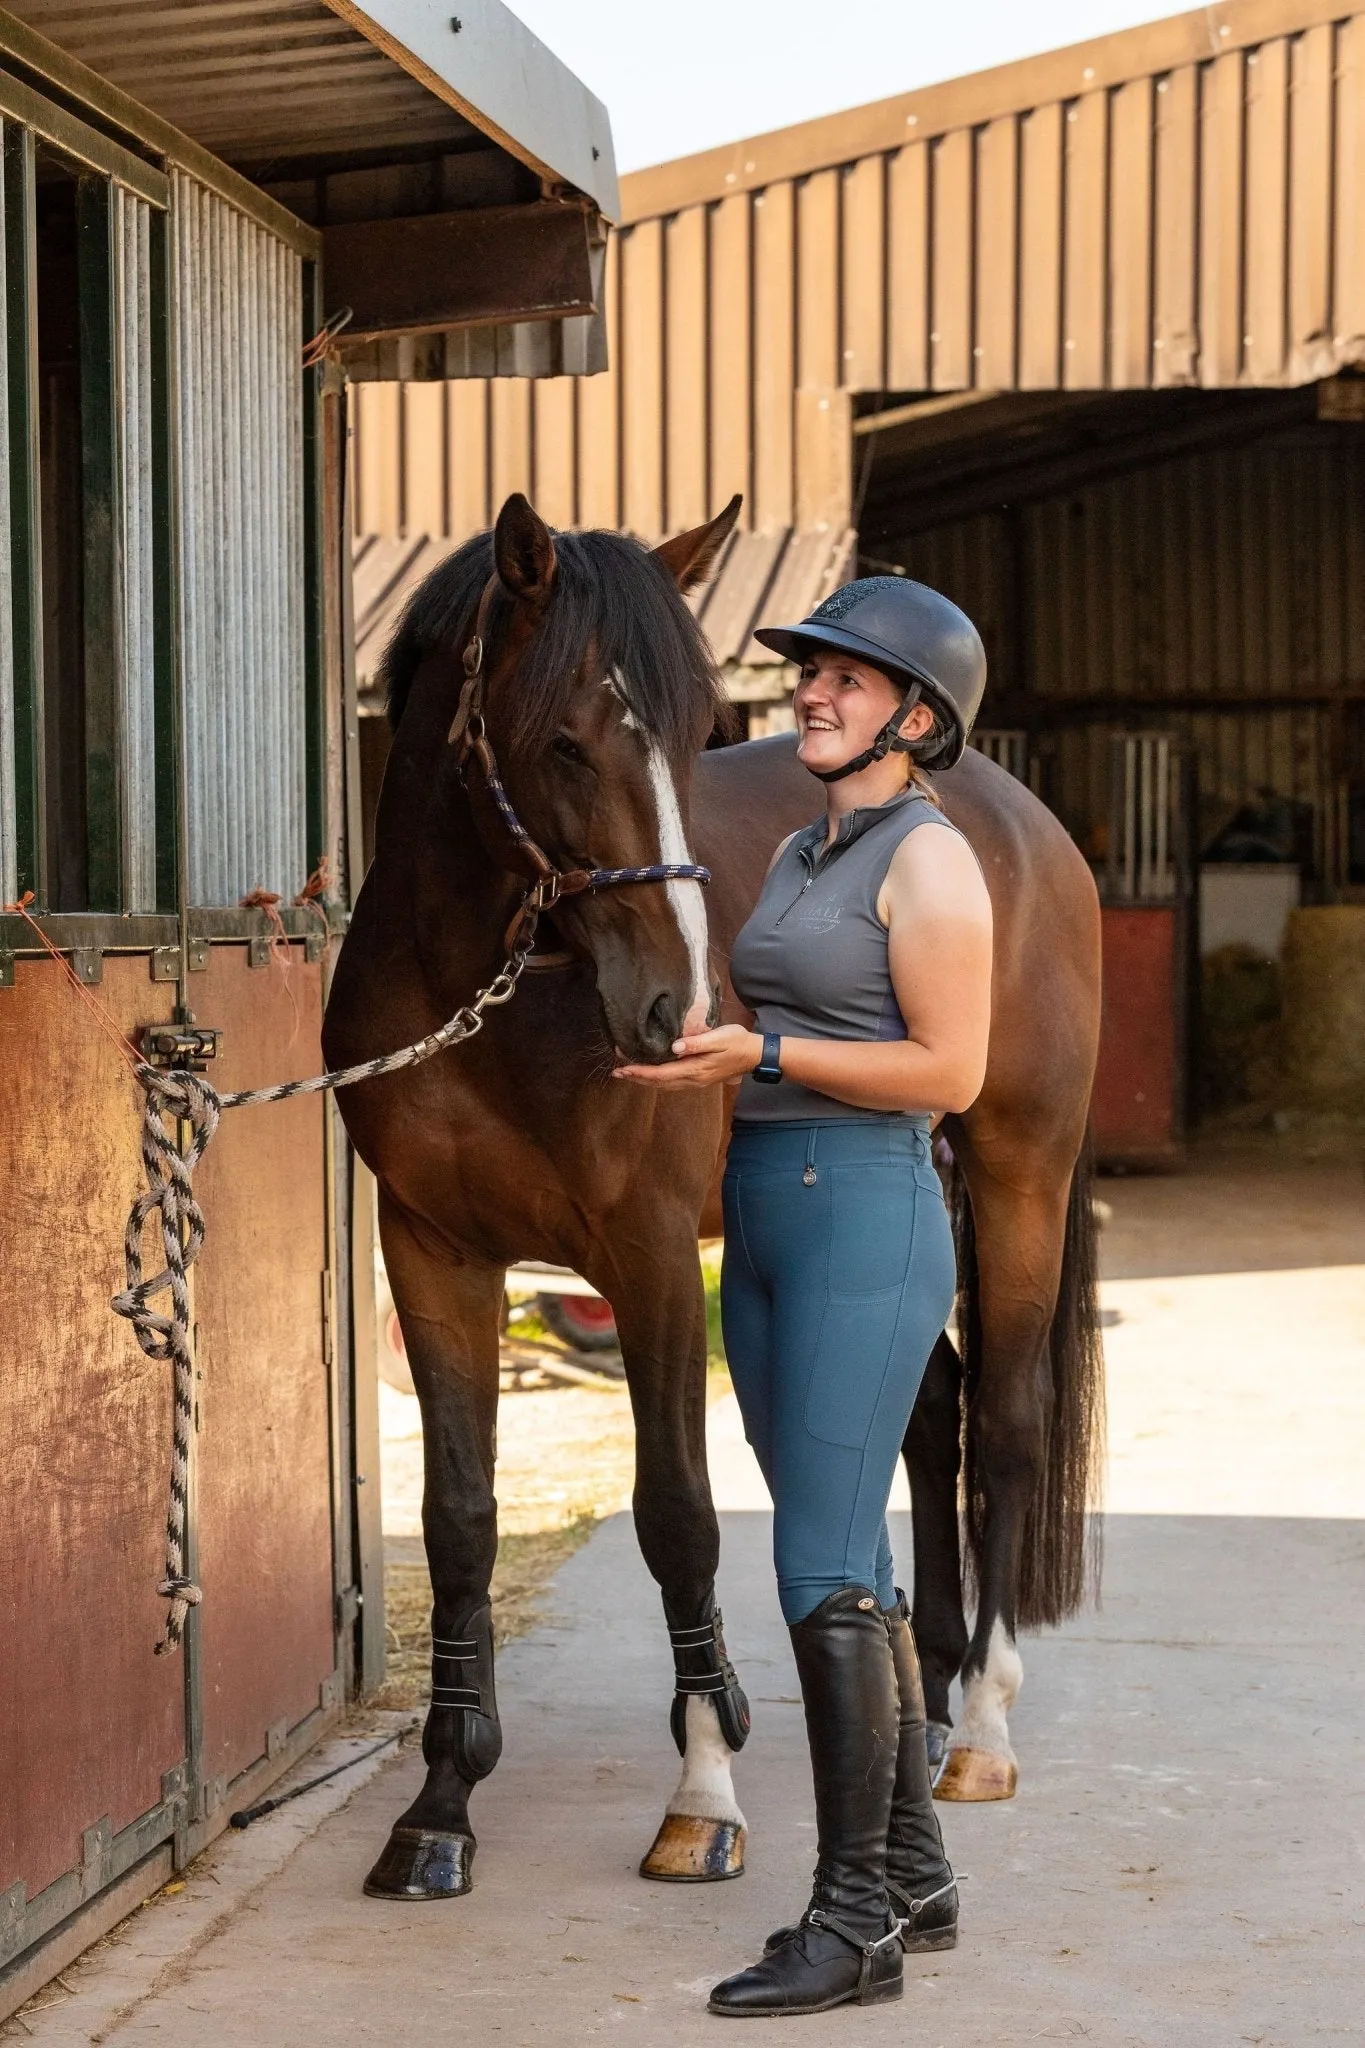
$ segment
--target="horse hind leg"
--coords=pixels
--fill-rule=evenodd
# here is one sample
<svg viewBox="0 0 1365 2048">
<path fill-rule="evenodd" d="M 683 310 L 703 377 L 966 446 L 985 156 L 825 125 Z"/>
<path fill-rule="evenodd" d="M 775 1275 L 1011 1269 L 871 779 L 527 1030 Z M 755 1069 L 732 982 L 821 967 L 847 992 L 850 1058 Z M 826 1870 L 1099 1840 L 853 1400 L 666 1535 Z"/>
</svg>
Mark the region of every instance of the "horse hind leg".
<svg viewBox="0 0 1365 2048">
<path fill-rule="evenodd" d="M 963 1606 L 958 1501 L 961 1454 L 961 1364 L 949 1337 L 942 1332 L 933 1348 L 903 1446 L 911 1489 L 914 1560 L 913 1631 L 923 1678 L 930 1771 L 936 1777 L 944 1765 L 952 1732 L 948 1693 L 967 1649 L 968 1635 Z"/>
<path fill-rule="evenodd" d="M 642 1876 L 668 1882 L 712 1882 L 742 1875 L 747 1828 L 733 1785 L 732 1758 L 748 1736 L 748 1706 L 726 1652 L 714 1583 L 720 1537 L 707 1476 L 705 1450 L 705 1310 L 690 1224 L 670 1255 L 666 1247 L 637 1280 L 617 1280 L 612 1290 L 636 1424 L 635 1524 L 644 1560 L 661 1589 L 675 1667 L 675 1692 L 669 1722 L 683 1765 L 656 1835 L 640 1866 Z"/>
<path fill-rule="evenodd" d="M 1066 1190 L 1024 1191 L 996 1180 L 977 1165 L 968 1172 L 973 1207 L 976 1270 L 966 1278 L 967 1504 L 978 1590 L 976 1619 L 962 1668 L 963 1711 L 935 1789 L 939 1799 L 975 1803 L 1013 1797 L 1019 1769 L 1009 1734 L 1009 1717 L 1022 1683 L 1023 1668 L 1016 1643 L 1027 1522 L 1038 1506 L 1053 1412 L 1049 1338 L 1061 1267 Z"/>
<path fill-rule="evenodd" d="M 432 1251 L 381 1196 L 381 1224 L 385 1256 L 422 1414 L 425 1462 L 423 1524 L 433 1592 L 433 1684 L 422 1744 L 427 1776 L 416 1798 L 399 1817 L 363 1888 L 370 1897 L 422 1900 L 460 1896 L 470 1890 L 476 1840 L 468 1815 L 472 1789 L 493 1770 L 503 1746 L 494 1687 L 492 1622 L 489 1589 L 497 1543 L 493 1475 L 498 1376 L 498 1319 L 504 1276 L 500 1270 L 458 1265 Z"/>
</svg>

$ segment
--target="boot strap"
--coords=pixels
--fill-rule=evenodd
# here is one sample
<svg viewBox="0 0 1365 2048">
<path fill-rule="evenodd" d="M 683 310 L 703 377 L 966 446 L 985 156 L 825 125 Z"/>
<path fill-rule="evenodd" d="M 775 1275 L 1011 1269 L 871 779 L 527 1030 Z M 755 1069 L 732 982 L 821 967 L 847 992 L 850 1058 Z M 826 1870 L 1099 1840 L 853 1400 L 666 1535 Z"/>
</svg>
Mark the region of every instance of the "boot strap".
<svg viewBox="0 0 1365 2048">
<path fill-rule="evenodd" d="M 828 1931 L 845 1941 L 858 1952 L 861 1960 L 857 1994 L 860 1999 L 870 1983 L 872 1964 L 879 1950 L 899 1940 L 903 1923 L 891 1913 L 892 1925 L 886 1933 L 876 1938 L 867 1938 L 832 1915 L 824 1908 L 812 1906 L 804 1916 L 804 1923 Z"/>
</svg>

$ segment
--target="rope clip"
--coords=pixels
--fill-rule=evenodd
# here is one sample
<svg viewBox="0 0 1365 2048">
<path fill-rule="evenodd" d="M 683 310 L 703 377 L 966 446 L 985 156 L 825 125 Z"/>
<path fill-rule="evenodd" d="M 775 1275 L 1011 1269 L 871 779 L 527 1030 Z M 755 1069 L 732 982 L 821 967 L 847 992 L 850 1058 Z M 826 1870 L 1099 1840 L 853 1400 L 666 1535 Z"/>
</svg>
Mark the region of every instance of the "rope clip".
<svg viewBox="0 0 1365 2048">
<path fill-rule="evenodd" d="M 222 1033 L 216 1028 L 161 1024 L 143 1027 L 139 1035 L 140 1050 L 149 1064 L 183 1071 L 206 1072 L 208 1062 L 216 1058 L 220 1050 Z"/>
</svg>

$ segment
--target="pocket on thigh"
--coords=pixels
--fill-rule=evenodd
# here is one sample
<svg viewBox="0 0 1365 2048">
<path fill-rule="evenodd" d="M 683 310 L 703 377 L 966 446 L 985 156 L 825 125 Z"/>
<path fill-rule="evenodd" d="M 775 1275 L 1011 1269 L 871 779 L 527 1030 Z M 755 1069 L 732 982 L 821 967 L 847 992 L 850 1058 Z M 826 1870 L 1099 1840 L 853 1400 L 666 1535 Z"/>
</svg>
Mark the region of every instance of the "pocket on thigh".
<svg viewBox="0 0 1365 2048">
<path fill-rule="evenodd" d="M 823 1442 L 861 1450 L 866 1444 L 883 1386 L 903 1299 L 901 1285 L 857 1298 L 829 1298 L 824 1311 L 807 1389 L 804 1417 L 806 1431 Z"/>
<path fill-rule="evenodd" d="M 878 1161 L 857 1165 L 842 1165 L 829 1170 L 828 1287 L 832 1300 L 859 1300 L 883 1290 L 900 1289 L 909 1266 L 914 1243 L 917 1201 L 923 1199 L 914 1168 L 908 1161 Z"/>
</svg>

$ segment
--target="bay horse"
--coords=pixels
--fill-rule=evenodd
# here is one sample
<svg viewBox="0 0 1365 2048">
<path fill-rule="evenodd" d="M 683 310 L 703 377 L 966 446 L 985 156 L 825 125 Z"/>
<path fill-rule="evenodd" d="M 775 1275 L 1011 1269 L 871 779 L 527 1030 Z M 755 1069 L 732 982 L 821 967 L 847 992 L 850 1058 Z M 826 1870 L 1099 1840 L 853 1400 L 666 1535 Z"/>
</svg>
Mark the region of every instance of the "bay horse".
<svg viewBox="0 0 1365 2048">
<path fill-rule="evenodd" d="M 433 1691 L 422 1742 L 427 1775 L 365 1883 L 373 1896 L 453 1897 L 471 1885 L 470 1794 L 500 1754 L 488 1593 L 497 1539 L 493 1482 L 500 1308 L 506 1267 L 527 1258 L 568 1265 L 591 1280 L 614 1308 L 636 1429 L 635 1527 L 645 1562 L 659 1586 L 677 1674 L 670 1723 L 683 1768 L 641 1873 L 686 1882 L 738 1876 L 746 1837 L 730 1766 L 748 1731 L 748 1707 L 724 1645 L 714 1586 L 719 1544 L 705 1454 L 705 1314 L 696 1238 L 716 1233 L 727 1111 L 721 1092 L 661 1094 L 611 1084 L 616 1059 L 663 1061 L 684 1021 L 736 1007 L 722 968 L 777 842 L 819 807 L 789 738 L 707 748 L 729 715 L 714 664 L 683 595 L 709 573 L 740 506 L 652 551 L 624 534 L 552 532 L 516 493 L 490 533 L 466 542 L 429 575 L 407 606 L 385 662 L 393 745 L 377 812 L 375 850 L 337 966 L 323 1032 L 328 1065 L 349 1064 L 410 1041 L 442 1023 L 499 969 L 529 885 L 548 866 L 581 878 L 554 905 L 513 1001 L 490 1012 L 481 1034 L 427 1065 L 352 1088 L 342 1102 L 351 1139 L 378 1179 L 382 1247 L 423 1416 L 424 1528 L 433 1588 Z M 1013 1787 L 1006 1715 L 1020 1681 L 1015 1629 L 1072 1612 L 1084 1590 L 1086 1498 L 1096 1452 L 1098 1361 L 1084 1139 L 1098 1018 L 1098 914 L 1090 872 L 1052 815 L 1002 769 L 974 753 L 936 784 L 982 860 L 996 914 L 995 1009 L 987 1081 L 977 1105 L 944 1127 L 965 1190 L 961 1354 L 941 1337 L 905 1445 L 915 1499 L 915 1620 L 945 1797 L 997 1797 Z M 970 1643 L 964 1616 L 957 1508 L 963 1411 L 968 1515 L 979 1599 Z M 695 846 L 714 880 L 663 879 Z M 949 1741 L 948 1684 L 963 1671 L 964 1725 Z M 581 887 L 587 873 L 645 876 L 622 887 Z"/>
</svg>

